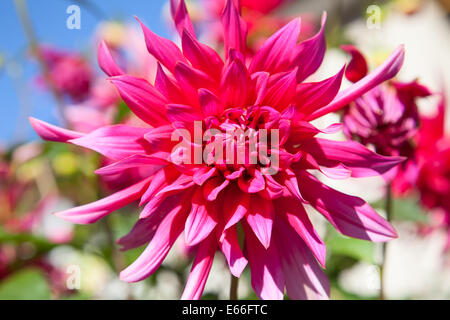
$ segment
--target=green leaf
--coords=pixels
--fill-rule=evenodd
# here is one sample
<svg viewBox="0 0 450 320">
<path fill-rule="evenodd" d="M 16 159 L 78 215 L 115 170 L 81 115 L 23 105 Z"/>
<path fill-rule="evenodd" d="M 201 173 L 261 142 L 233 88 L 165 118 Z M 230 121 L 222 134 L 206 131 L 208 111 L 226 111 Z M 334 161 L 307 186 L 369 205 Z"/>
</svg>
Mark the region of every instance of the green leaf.
<svg viewBox="0 0 450 320">
<path fill-rule="evenodd" d="M 24 269 L 13 274 L 1 282 L 0 283 L 0 300 L 38 300 L 51 299 L 51 292 L 48 284 L 43 274 L 38 269 Z"/>
<path fill-rule="evenodd" d="M 325 242 L 328 250 L 333 254 L 342 255 L 347 256 L 359 260 L 365 261 L 369 263 L 374 263 L 374 243 L 368 241 L 346 237 L 340 234 L 334 229 L 330 228 Z"/>
<path fill-rule="evenodd" d="M 391 216 L 392 216 L 391 220 L 406 221 L 410 221 L 424 223 L 428 223 L 429 219 L 427 213 L 423 209 L 416 197 L 410 197 L 406 198 L 393 198 L 392 201 Z M 373 208 L 385 209 L 385 201 L 379 201 L 373 204 Z"/>
</svg>

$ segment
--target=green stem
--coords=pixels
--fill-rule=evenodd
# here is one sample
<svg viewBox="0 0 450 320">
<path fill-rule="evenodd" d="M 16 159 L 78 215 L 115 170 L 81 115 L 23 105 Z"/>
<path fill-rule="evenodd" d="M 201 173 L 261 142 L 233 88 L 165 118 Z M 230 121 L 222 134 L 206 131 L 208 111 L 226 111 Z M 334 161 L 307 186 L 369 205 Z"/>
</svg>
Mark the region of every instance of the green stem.
<svg viewBox="0 0 450 320">
<path fill-rule="evenodd" d="M 238 300 L 238 292 L 237 294 L 238 286 L 239 278 L 238 278 L 231 274 L 230 294 L 230 300 Z"/>
<path fill-rule="evenodd" d="M 56 101 L 57 107 L 61 118 L 64 125 L 67 127 L 68 123 L 64 113 L 64 103 L 63 98 L 61 94 L 55 85 L 50 73 L 49 67 L 40 49 L 39 43 L 36 35 L 34 31 L 30 17 L 28 11 L 27 5 L 25 0 L 14 0 L 16 10 L 23 28 L 25 34 L 27 38 L 30 49 L 32 55 L 34 55 L 40 66 L 43 77 L 54 97 Z"/>
<path fill-rule="evenodd" d="M 382 245 L 382 263 L 380 267 L 380 294 L 379 299 L 381 300 L 385 300 L 386 298 L 386 291 L 385 293 L 386 287 L 385 289 L 386 279 L 385 270 L 387 259 L 387 254 L 388 244 L 389 243 L 385 242 Z M 386 195 L 386 203 L 385 205 L 386 219 L 389 223 L 390 222 L 392 213 L 392 188 L 390 182 L 387 186 Z"/>
</svg>

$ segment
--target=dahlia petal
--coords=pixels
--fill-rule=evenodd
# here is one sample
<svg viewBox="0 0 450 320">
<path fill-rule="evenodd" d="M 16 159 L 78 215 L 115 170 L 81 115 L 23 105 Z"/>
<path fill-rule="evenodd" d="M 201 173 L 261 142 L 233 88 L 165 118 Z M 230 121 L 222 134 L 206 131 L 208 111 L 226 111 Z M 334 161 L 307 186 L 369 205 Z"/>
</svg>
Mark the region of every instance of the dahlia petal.
<svg viewBox="0 0 450 320">
<path fill-rule="evenodd" d="M 362 54 L 355 46 L 349 45 L 341 45 L 341 49 L 347 52 L 351 55 L 351 59 L 346 68 L 345 75 L 348 80 L 352 82 L 356 82 L 360 80 L 366 76 L 368 72 L 368 68 L 366 60 Z"/>
<path fill-rule="evenodd" d="M 170 249 L 183 230 L 187 212 L 186 208 L 183 204 L 184 200 L 174 208 L 174 209 L 165 216 L 159 225 L 152 239 L 147 247 L 139 257 L 128 267 L 120 273 L 120 279 L 127 282 L 136 282 L 145 279 L 155 271 L 161 264 L 167 255 Z"/>
<path fill-rule="evenodd" d="M 324 80 L 319 82 L 307 83 L 302 83 L 297 85 L 296 92 L 296 98 L 298 111 L 303 115 L 307 115 L 316 110 L 326 105 L 331 102 L 338 92 L 340 88 L 345 68 L 345 65 L 336 75 Z"/>
<path fill-rule="evenodd" d="M 304 200 L 299 189 L 297 178 L 295 174 L 290 169 L 286 169 L 283 183 L 287 189 L 294 197 L 303 202 L 304 202 Z"/>
<path fill-rule="evenodd" d="M 125 125 L 112 125 L 108 126 L 102 127 L 90 133 L 75 139 L 69 140 L 68 142 L 84 147 L 85 147 L 98 152 L 105 156 L 114 160 L 119 160 L 137 154 L 145 154 L 145 150 L 142 139 L 145 133 L 148 132 L 148 128 L 133 127 Z"/>
<path fill-rule="evenodd" d="M 146 172 L 149 176 L 154 174 L 166 165 L 168 163 L 162 159 L 146 155 L 140 154 L 136 154 L 118 161 L 109 165 L 100 168 L 95 171 L 96 174 L 103 175 L 112 175 L 119 174 L 126 170 L 132 168 L 152 166 L 152 171 Z"/>
<path fill-rule="evenodd" d="M 246 255 L 248 259 L 251 272 L 251 283 L 254 290 L 260 299 L 279 300 L 283 299 L 284 295 L 284 289 L 285 281 L 280 260 L 280 255 L 276 245 L 271 245 L 267 248 L 263 247 L 258 239 L 254 235 L 250 227 L 246 223 L 242 223 L 245 232 L 246 246 Z"/>
<path fill-rule="evenodd" d="M 268 72 L 256 72 L 251 75 L 251 78 L 254 83 L 255 101 L 254 105 L 260 105 L 265 97 L 269 79 L 270 75 Z"/>
<path fill-rule="evenodd" d="M 192 267 L 183 293 L 181 299 L 184 300 L 196 300 L 200 299 L 202 294 L 210 271 L 214 258 L 215 252 L 217 248 L 217 243 L 214 237 L 210 236 L 209 238 L 204 240 L 199 244 L 194 262 Z"/>
<path fill-rule="evenodd" d="M 300 83 L 312 74 L 319 68 L 322 63 L 325 53 L 326 47 L 326 43 L 324 34 L 324 30 L 326 21 L 326 13 L 324 12 L 322 16 L 321 28 L 317 34 L 311 38 L 304 41 L 297 45 L 294 52 L 293 57 L 291 64 L 294 67 L 298 67 L 297 78 L 297 83 Z"/>
<path fill-rule="evenodd" d="M 307 201 L 328 220 L 338 231 L 347 236 L 375 242 L 381 242 L 390 240 L 397 237 L 396 232 L 386 220 L 380 216 L 364 201 L 360 198 L 344 194 L 323 184 L 312 175 L 304 171 L 298 171 L 299 178 L 302 182 L 301 187 L 302 193 Z"/>
<path fill-rule="evenodd" d="M 203 189 L 204 197 L 209 201 L 213 201 L 217 199 L 218 194 L 228 186 L 230 182 L 229 180 L 221 178 L 222 177 L 216 177 L 208 180 L 205 185 Z"/>
<path fill-rule="evenodd" d="M 171 137 L 174 130 L 173 125 L 167 125 L 159 126 L 155 128 L 149 128 L 148 132 L 144 134 L 144 138 L 149 145 L 149 148 L 153 151 L 152 154 L 155 153 L 157 154 L 163 150 L 168 146 L 171 147 Z"/>
<path fill-rule="evenodd" d="M 136 184 L 97 201 L 84 205 L 55 213 L 56 216 L 68 221 L 79 224 L 88 224 L 93 223 L 114 211 L 119 209 L 140 198 L 150 182 L 150 177 Z"/>
<path fill-rule="evenodd" d="M 265 181 L 264 177 L 260 171 L 258 170 L 254 170 L 254 175 L 251 177 L 245 177 L 241 175 L 238 179 L 238 185 L 241 190 L 247 193 L 256 193 L 261 191 L 264 190 L 265 186 Z"/>
<path fill-rule="evenodd" d="M 311 121 L 324 115 L 338 110 L 383 82 L 390 79 L 396 75 L 402 66 L 404 58 L 404 47 L 402 44 L 394 51 L 386 61 L 371 73 L 337 95 L 330 104 L 317 110 L 308 116 L 306 120 Z"/>
<path fill-rule="evenodd" d="M 351 171 L 351 177 L 365 177 L 374 176 L 385 173 L 397 165 L 404 161 L 404 157 L 391 157 L 383 156 L 373 152 L 357 142 L 351 141 L 335 141 L 318 138 L 312 138 L 301 143 L 301 149 L 306 152 L 312 155 L 320 166 L 332 168 L 341 164 Z"/>
<path fill-rule="evenodd" d="M 204 116 L 206 117 L 211 116 L 218 116 L 222 115 L 224 109 L 217 96 L 210 91 L 206 89 L 199 89 L 198 94 L 199 102 Z"/>
<path fill-rule="evenodd" d="M 175 24 L 177 31 L 181 37 L 184 29 L 188 30 L 192 35 L 196 35 L 195 34 L 192 22 L 188 13 L 186 5 L 184 0 L 170 0 L 170 6 L 172 18 Z"/>
<path fill-rule="evenodd" d="M 140 204 L 138 205 L 141 205 L 147 202 L 156 195 L 156 193 L 166 186 L 171 182 L 174 177 L 173 176 L 177 173 L 173 173 L 172 170 L 161 170 L 154 174 L 148 188 L 144 194 L 142 195 Z"/>
<path fill-rule="evenodd" d="M 128 234 L 118 239 L 116 243 L 121 246 L 120 250 L 124 251 L 139 247 L 147 243 L 152 239 L 157 228 L 163 217 L 158 221 L 157 220 L 158 215 L 154 215 L 148 218 L 139 219 L 133 227 Z"/>
<path fill-rule="evenodd" d="M 69 140 L 75 139 L 83 136 L 85 134 L 74 131 L 58 127 L 37 119 L 30 117 L 29 116 L 29 120 L 33 128 L 39 136 L 43 139 L 48 141 L 59 142 L 69 142 Z"/>
<path fill-rule="evenodd" d="M 187 218 L 185 226 L 185 240 L 187 245 L 192 246 L 197 244 L 204 240 L 213 231 L 217 224 L 217 214 L 216 210 L 215 205 L 207 205 L 203 198 L 201 189 L 197 189 L 197 191 L 194 197 L 190 212 Z"/>
<path fill-rule="evenodd" d="M 321 265 L 325 268 L 326 258 L 326 248 L 325 244 L 315 230 L 302 204 L 297 200 L 293 198 L 281 198 L 279 201 L 275 202 L 276 211 L 284 218 L 303 240 L 312 252 Z"/>
<path fill-rule="evenodd" d="M 193 67 L 202 71 L 208 74 L 214 78 L 218 78 L 224 65 L 222 60 L 215 50 L 214 50 L 208 46 L 201 43 L 189 32 L 185 30 L 182 34 L 182 45 L 183 53 L 185 56 L 191 63 Z"/>
<path fill-rule="evenodd" d="M 181 87 L 185 90 L 190 90 L 190 95 L 197 95 L 198 89 L 205 88 L 214 92 L 216 91 L 217 86 L 215 82 L 209 75 L 202 71 L 194 68 L 183 62 L 179 62 L 176 66 L 174 72 L 175 77 L 179 83 Z"/>
<path fill-rule="evenodd" d="M 221 83 L 221 100 L 225 106 L 234 107 L 241 107 L 246 103 L 247 99 L 248 85 L 249 79 L 246 68 L 244 64 L 238 60 L 234 60 L 227 68 L 225 68 Z"/>
<path fill-rule="evenodd" d="M 167 102 L 164 96 L 163 96 L 146 80 L 141 78 L 125 75 L 120 76 L 116 76 L 109 79 L 116 87 L 127 106 L 141 119 L 145 122 L 153 126 L 156 126 L 167 123 L 167 119 L 165 117 L 165 109 L 164 107 Z"/>
<path fill-rule="evenodd" d="M 270 73 L 277 73 L 285 70 L 289 62 L 299 36 L 301 22 L 298 17 L 287 24 L 271 36 L 255 54 L 251 61 L 250 68 L 251 73 L 259 71 L 266 71 Z"/>
<path fill-rule="evenodd" d="M 115 76 L 123 75 L 124 73 L 120 67 L 118 66 L 105 42 L 106 41 L 102 41 L 99 46 L 97 58 L 98 59 L 98 63 L 101 69 L 110 77 Z"/>
<path fill-rule="evenodd" d="M 351 177 L 352 171 L 340 163 L 339 165 L 338 165 L 334 167 L 319 167 L 318 169 L 326 176 L 332 179 L 346 179 L 350 177 Z"/>
<path fill-rule="evenodd" d="M 203 119 L 202 114 L 198 113 L 196 109 L 189 105 L 173 104 L 168 104 L 167 106 L 166 104 L 167 112 L 166 110 L 168 120 L 173 123 L 178 121 L 191 123 L 192 122 Z"/>
<path fill-rule="evenodd" d="M 177 194 L 168 197 L 164 199 L 158 208 L 158 211 L 146 218 L 139 219 L 128 234 L 122 237 L 117 240 L 117 244 L 122 246 L 121 250 L 127 250 L 139 247 L 150 241 L 153 237 L 159 225 L 166 215 L 175 208 L 179 204 L 181 199 L 182 199 L 181 195 Z"/>
<path fill-rule="evenodd" d="M 177 179 L 167 186 L 158 191 L 155 196 L 157 196 L 163 194 L 173 194 L 178 192 L 189 188 L 193 186 L 194 184 L 193 179 L 192 181 L 192 176 L 181 174 Z"/>
<path fill-rule="evenodd" d="M 226 0 L 226 4 L 221 17 L 223 27 L 225 50 L 228 55 L 229 49 L 234 49 L 240 52 L 245 52 L 246 48 L 246 41 L 247 29 L 246 24 L 240 16 L 238 9 L 237 9 L 233 0 Z"/>
<path fill-rule="evenodd" d="M 253 197 L 250 202 L 250 209 L 246 216 L 246 220 L 253 232 L 259 240 L 262 245 L 267 249 L 269 247 L 271 240 L 274 210 L 273 205 L 271 201 L 260 197 Z"/>
<path fill-rule="evenodd" d="M 249 209 L 250 203 L 250 197 L 248 193 L 240 192 L 236 187 L 231 187 L 227 189 L 226 188 L 224 198 L 227 199 L 236 199 L 233 201 L 225 201 L 223 204 L 223 220 L 225 225 L 224 229 L 227 229 L 239 222 L 247 213 Z"/>
<path fill-rule="evenodd" d="M 202 185 L 209 179 L 215 175 L 216 175 L 217 171 L 216 167 L 202 167 L 195 171 L 195 172 L 193 176 L 193 180 L 196 184 L 201 186 Z"/>
<path fill-rule="evenodd" d="M 169 40 L 159 36 L 154 33 L 143 24 L 140 20 L 136 18 L 140 24 L 143 31 L 148 51 L 170 71 L 173 73 L 175 68 L 176 63 L 180 61 L 187 62 L 186 58 L 184 56 L 181 51 L 176 45 L 176 44 Z"/>
<path fill-rule="evenodd" d="M 269 79 L 269 83 L 266 92 L 265 96 L 262 103 L 273 107 L 278 110 L 282 110 L 286 108 L 293 100 L 295 96 L 296 92 L 296 77 L 297 69 L 293 69 L 292 71 L 277 74 Z"/>
<path fill-rule="evenodd" d="M 285 280 L 287 295 L 292 299 L 299 299 L 303 300 L 308 299 L 329 299 L 330 286 L 327 277 L 303 241 L 298 236 L 292 228 L 281 219 L 277 219 L 275 223 L 275 228 L 276 236 L 274 237 L 279 251 L 284 253 L 280 255 Z"/>
<path fill-rule="evenodd" d="M 155 88 L 169 101 L 173 103 L 185 103 L 187 102 L 186 98 L 182 92 L 182 91 L 178 85 L 175 80 L 168 76 L 164 71 L 160 63 L 158 61 L 157 66 L 157 71 L 155 81 Z"/>
<path fill-rule="evenodd" d="M 237 231 L 235 226 L 230 228 L 223 231 L 224 234 L 222 242 L 220 243 L 220 247 L 228 263 L 231 273 L 236 277 L 240 277 L 248 262 L 244 256 L 241 250 L 238 239 L 237 235 Z"/>
<path fill-rule="evenodd" d="M 315 127 L 315 126 L 308 122 L 300 120 L 291 123 L 289 138 L 287 139 L 291 144 L 295 145 L 303 142 L 309 140 L 315 136 L 320 133 L 328 134 L 332 134 L 338 132 L 342 129 L 342 123 L 337 123 L 333 124 L 322 130 Z"/>
</svg>

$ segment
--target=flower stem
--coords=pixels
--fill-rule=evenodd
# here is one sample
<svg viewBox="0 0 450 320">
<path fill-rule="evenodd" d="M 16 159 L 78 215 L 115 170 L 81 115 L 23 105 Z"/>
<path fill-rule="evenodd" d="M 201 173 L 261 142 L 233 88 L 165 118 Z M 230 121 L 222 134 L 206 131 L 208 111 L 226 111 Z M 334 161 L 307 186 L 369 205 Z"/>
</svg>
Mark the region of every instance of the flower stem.
<svg viewBox="0 0 450 320">
<path fill-rule="evenodd" d="M 382 245 L 382 263 L 380 267 L 380 294 L 379 299 L 381 300 L 385 300 L 386 298 L 385 286 L 386 282 L 385 267 L 386 267 L 387 255 L 388 244 L 389 243 L 385 242 Z M 387 186 L 386 195 L 386 201 L 385 205 L 386 219 L 389 223 L 391 219 L 392 209 L 392 188 L 390 182 Z"/>
<path fill-rule="evenodd" d="M 14 0 L 15 5 L 18 16 L 23 28 L 25 34 L 27 38 L 29 47 L 32 55 L 34 55 L 38 62 L 40 66 L 43 77 L 53 95 L 55 99 L 58 110 L 62 121 L 65 126 L 69 126 L 67 120 L 65 116 L 64 109 L 65 107 L 62 95 L 56 87 L 50 73 L 49 67 L 41 51 L 37 37 L 34 31 L 27 7 L 26 0 Z"/>
<path fill-rule="evenodd" d="M 238 292 L 237 294 L 238 286 L 239 278 L 238 278 L 231 274 L 230 292 L 230 300 L 238 300 Z"/>
</svg>

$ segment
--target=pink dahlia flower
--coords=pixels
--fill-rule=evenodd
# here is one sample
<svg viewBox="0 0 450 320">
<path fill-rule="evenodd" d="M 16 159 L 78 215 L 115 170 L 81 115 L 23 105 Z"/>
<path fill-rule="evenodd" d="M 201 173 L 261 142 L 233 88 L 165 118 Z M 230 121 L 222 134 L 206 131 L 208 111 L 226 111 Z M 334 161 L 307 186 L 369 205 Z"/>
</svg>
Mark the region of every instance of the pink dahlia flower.
<svg viewBox="0 0 450 320">
<path fill-rule="evenodd" d="M 416 98 L 429 96 L 431 92 L 425 87 L 414 81 L 407 83 L 391 81 L 373 89 L 350 103 L 343 116 L 344 132 L 348 138 L 357 140 L 363 144 L 373 146 L 379 154 L 412 157 L 414 153 L 413 138 L 417 134 L 419 123 L 419 115 L 416 103 Z M 362 54 L 354 46 L 343 46 L 353 57 L 346 70 L 346 77 L 351 81 L 355 82 L 366 76 L 368 68 L 366 61 Z"/>
<path fill-rule="evenodd" d="M 133 201 L 139 200 L 143 208 L 138 221 L 129 233 L 117 242 L 126 250 L 149 243 L 140 257 L 120 274 L 121 279 L 130 282 L 143 280 L 156 271 L 183 230 L 186 245 L 198 247 L 182 299 L 197 299 L 201 297 L 216 250 L 222 251 L 234 276 L 239 277 L 248 263 L 250 267 L 253 288 L 259 297 L 265 299 L 282 299 L 285 291 L 291 299 L 328 298 L 329 284 L 321 267 L 325 267 L 326 248 L 310 222 L 303 205 L 310 205 L 327 218 L 336 229 L 348 236 L 374 241 L 386 241 L 396 237 L 395 230 L 362 199 L 344 194 L 323 184 L 312 172 L 338 179 L 382 174 L 401 162 L 403 158 L 378 155 L 356 142 L 339 142 L 316 137 L 320 133 L 336 132 L 341 127 L 335 124 L 321 131 L 309 122 L 341 108 L 397 73 L 403 61 L 403 47 L 398 48 L 379 68 L 344 91 L 339 92 L 344 68 L 336 75 L 319 82 L 304 82 L 320 66 L 325 52 L 324 22 L 318 34 L 308 40 L 298 43 L 300 20 L 296 18 L 270 37 L 258 52 L 246 62 L 246 29 L 234 2 L 229 0 L 222 15 L 226 53 L 224 60 L 213 50 L 197 40 L 183 0 L 172 9 L 176 26 L 182 40 L 182 50 L 172 42 L 155 34 L 141 23 L 148 50 L 159 62 L 154 86 L 147 79 L 126 75 L 115 63 L 106 46 L 100 46 L 99 59 L 101 67 L 109 76 L 130 109 L 149 125 L 145 128 L 122 125 L 106 126 L 87 134 L 62 129 L 32 118 L 31 124 L 43 139 L 65 142 L 93 149 L 115 162 L 96 171 L 101 175 L 113 175 L 136 166 L 148 172 L 141 181 L 98 201 L 58 213 L 65 220 L 83 224 L 92 223 Z M 239 244 L 237 229 L 243 238 L 244 251 Z M 253 161 L 255 152 L 259 152 L 258 161 Z M 264 141 L 264 134 L 271 137 L 270 142 Z M 227 156 L 226 161 L 221 158 L 224 152 Z"/>
</svg>

